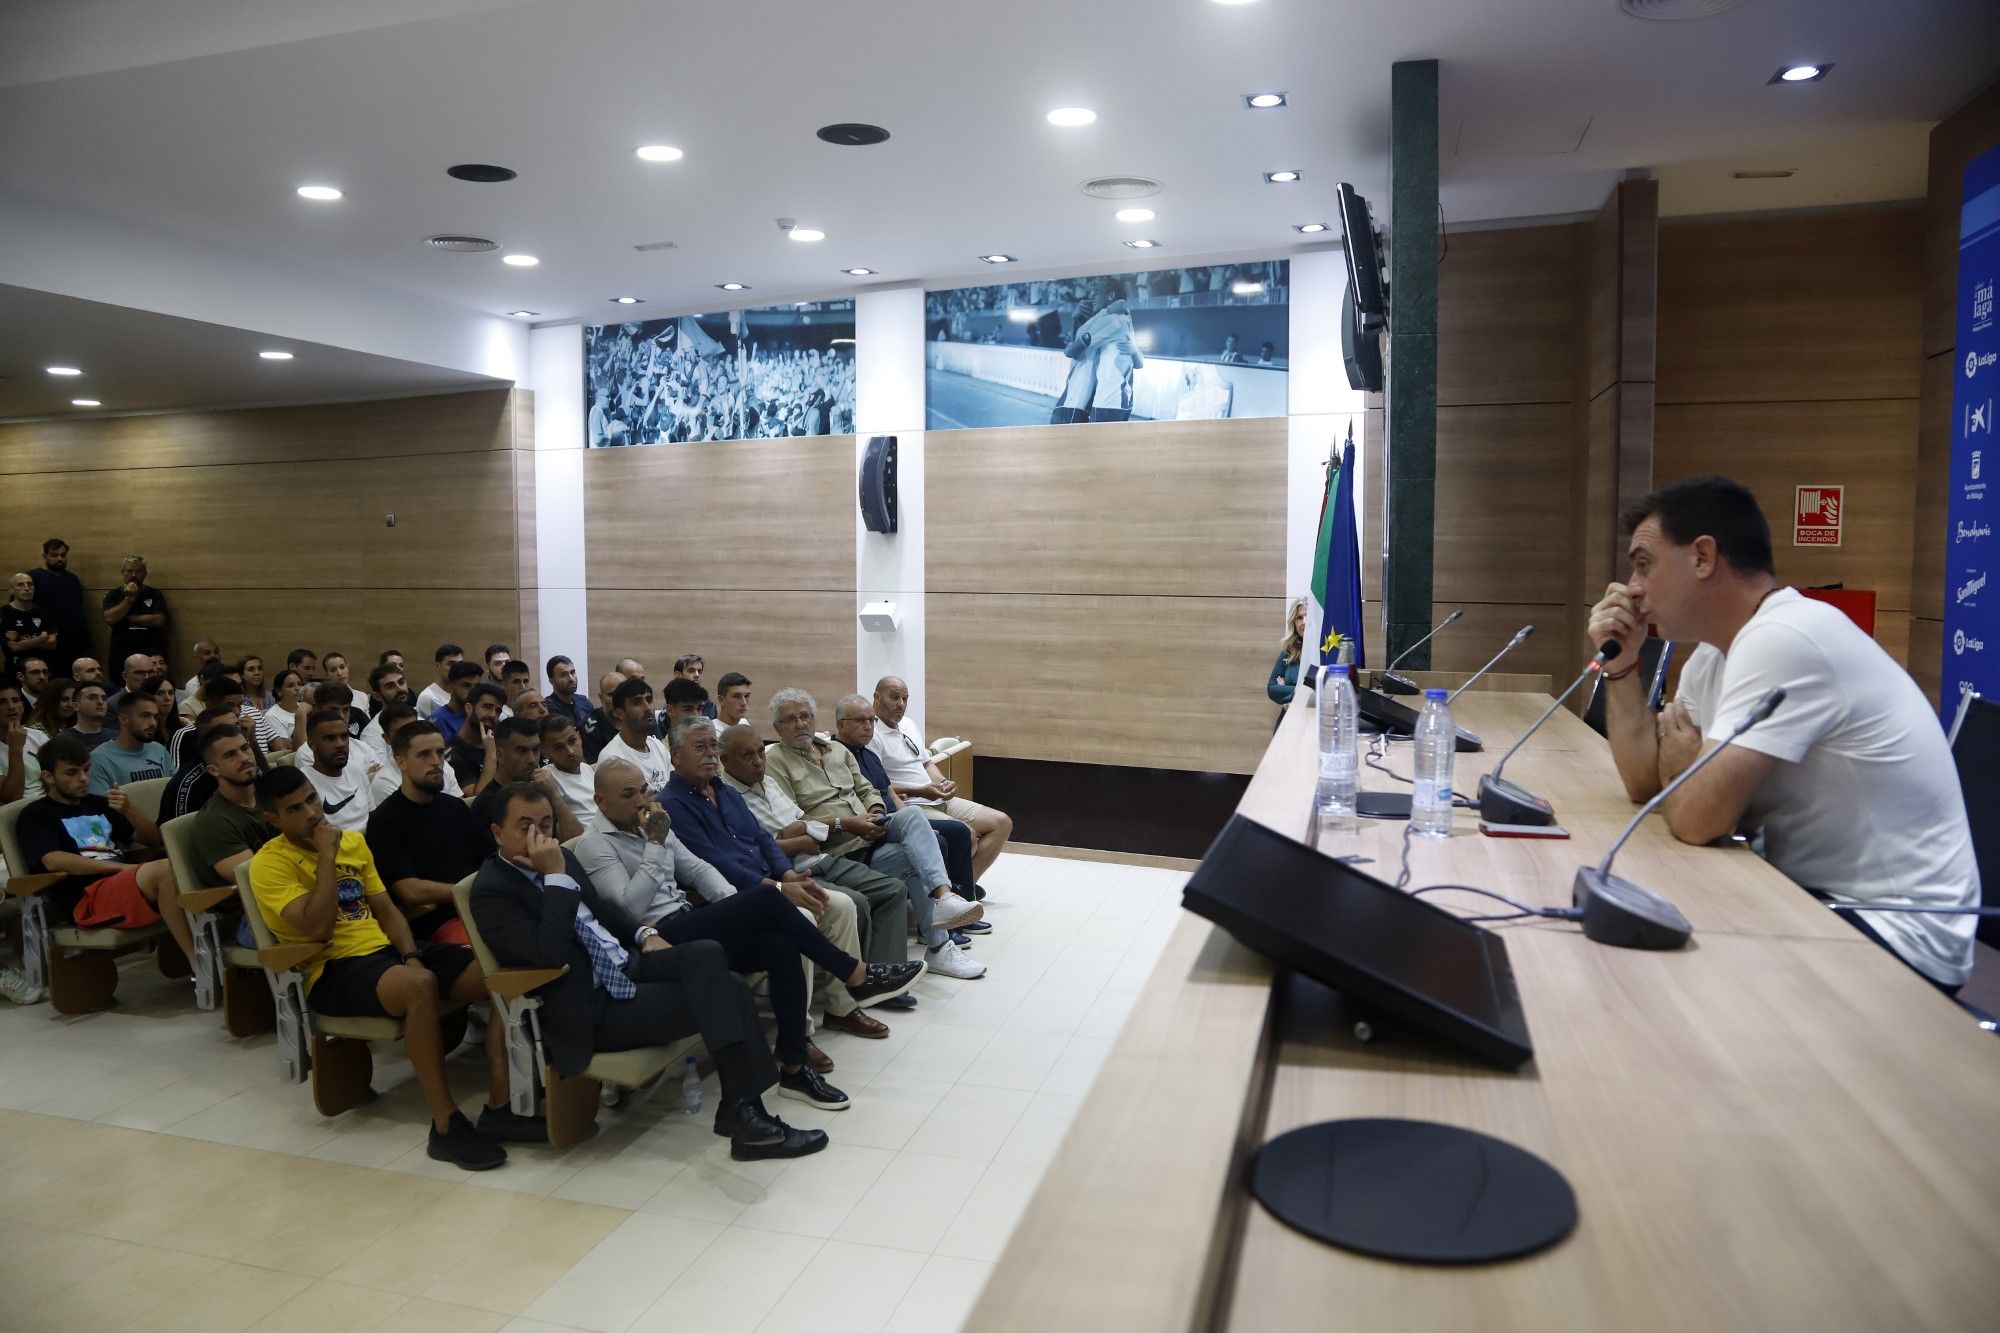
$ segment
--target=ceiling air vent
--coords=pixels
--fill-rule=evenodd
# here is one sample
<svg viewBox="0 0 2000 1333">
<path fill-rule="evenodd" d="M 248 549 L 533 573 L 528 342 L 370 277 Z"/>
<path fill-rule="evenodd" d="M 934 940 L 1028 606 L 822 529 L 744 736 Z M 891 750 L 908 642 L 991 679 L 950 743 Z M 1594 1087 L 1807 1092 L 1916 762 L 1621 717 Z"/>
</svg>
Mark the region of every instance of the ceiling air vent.
<svg viewBox="0 0 2000 1333">
<path fill-rule="evenodd" d="M 498 243 L 490 239 L 476 236 L 456 234 L 440 234 L 426 237 L 426 245 L 435 249 L 456 253 L 480 253 L 498 249 Z"/>
<path fill-rule="evenodd" d="M 1162 184 L 1157 180 L 1140 176 L 1105 176 L 1084 181 L 1080 186 L 1081 192 L 1093 197 L 1111 200 L 1135 199 L 1154 195 L 1161 190 Z"/>
<path fill-rule="evenodd" d="M 879 144 L 891 138 L 889 132 L 881 127 L 864 123 L 837 123 L 825 126 L 816 131 L 817 137 L 826 142 L 840 146 L 870 146 Z"/>
<path fill-rule="evenodd" d="M 665 240 L 650 243 L 638 244 L 631 247 L 637 252 L 649 252 L 673 250 L 678 248 L 677 243 L 671 240 Z"/>
<path fill-rule="evenodd" d="M 1618 7 L 1628 15 L 1642 20 L 1665 22 L 1704 19 L 1737 9 L 1749 4 L 1752 0 L 1618 0 Z"/>
</svg>

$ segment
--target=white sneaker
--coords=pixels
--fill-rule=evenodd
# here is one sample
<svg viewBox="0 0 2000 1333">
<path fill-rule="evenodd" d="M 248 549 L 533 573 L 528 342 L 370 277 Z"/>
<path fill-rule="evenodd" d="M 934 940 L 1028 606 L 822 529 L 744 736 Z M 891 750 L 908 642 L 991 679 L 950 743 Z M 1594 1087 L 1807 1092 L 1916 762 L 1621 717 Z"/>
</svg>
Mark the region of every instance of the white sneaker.
<svg viewBox="0 0 2000 1333">
<path fill-rule="evenodd" d="M 941 896 L 933 898 L 933 927 L 948 930 L 979 920 L 983 917 L 983 907 L 967 900 L 952 890 L 948 890 Z"/>
<path fill-rule="evenodd" d="M 929 973 L 960 979 L 974 979 L 982 976 L 986 969 L 984 965 L 976 962 L 948 940 L 936 949 L 927 951 L 924 959 Z"/>
<path fill-rule="evenodd" d="M 38 1003 L 47 998 L 45 988 L 31 987 L 24 969 L 17 967 L 0 968 L 0 998 L 17 1005 L 28 1005 Z"/>
</svg>

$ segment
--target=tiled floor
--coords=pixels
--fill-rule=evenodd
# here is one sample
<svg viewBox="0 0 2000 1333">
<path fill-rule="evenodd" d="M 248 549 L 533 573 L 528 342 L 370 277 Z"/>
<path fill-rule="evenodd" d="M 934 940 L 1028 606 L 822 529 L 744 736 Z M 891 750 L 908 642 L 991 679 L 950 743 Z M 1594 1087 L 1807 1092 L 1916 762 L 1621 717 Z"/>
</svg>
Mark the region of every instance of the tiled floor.
<svg viewBox="0 0 2000 1333">
<path fill-rule="evenodd" d="M 925 979 L 918 1011 L 882 1015 L 894 1030 L 886 1041 L 819 1034 L 854 1105 L 841 1114 L 773 1102 L 792 1123 L 827 1128 L 833 1143 L 824 1153 L 792 1163 L 735 1163 L 703 1114 L 679 1115 L 673 1086 L 646 1105 L 602 1114 L 597 1138 L 568 1152 L 514 1145 L 505 1169 L 469 1176 L 425 1156 L 420 1097 L 399 1054 L 378 1047 L 375 1103 L 328 1121 L 279 1072 L 271 1037 L 236 1043 L 144 962 L 127 962 L 116 1009 L 80 1019 L 56 1019 L 46 1005 L 0 1013 L 0 1328 L 429 1329 L 952 1331 L 972 1306 L 1177 920 L 1182 871 L 1008 854 L 986 878 L 993 932 L 975 943 L 989 975 L 974 982 Z M 484 1078 L 477 1048 L 465 1047 L 451 1065 L 461 1104 L 475 1105 Z"/>
</svg>

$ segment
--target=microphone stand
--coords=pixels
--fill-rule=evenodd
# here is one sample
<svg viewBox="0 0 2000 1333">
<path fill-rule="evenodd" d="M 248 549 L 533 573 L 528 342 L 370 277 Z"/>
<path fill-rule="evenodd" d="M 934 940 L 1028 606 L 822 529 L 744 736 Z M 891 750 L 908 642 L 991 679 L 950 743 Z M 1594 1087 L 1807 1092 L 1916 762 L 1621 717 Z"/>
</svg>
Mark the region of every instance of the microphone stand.
<svg viewBox="0 0 2000 1333">
<path fill-rule="evenodd" d="M 1456 609 L 1424 636 L 1408 647 L 1375 678 L 1384 692 L 1399 695 L 1416 695 L 1422 692 L 1415 682 L 1395 673 L 1395 668 L 1412 653 L 1444 629 L 1464 616 L 1463 609 Z"/>
<path fill-rule="evenodd" d="M 1583 683 L 1601 672 L 1605 663 L 1619 654 L 1621 648 L 1614 640 L 1604 644 L 1586 667 L 1530 728 L 1525 731 L 1480 782 L 1478 799 L 1481 821 L 1493 824 L 1548 825 L 1555 821 L 1551 802 L 1500 776 L 1504 767 L 1532 735 L 1539 730 Z"/>
</svg>

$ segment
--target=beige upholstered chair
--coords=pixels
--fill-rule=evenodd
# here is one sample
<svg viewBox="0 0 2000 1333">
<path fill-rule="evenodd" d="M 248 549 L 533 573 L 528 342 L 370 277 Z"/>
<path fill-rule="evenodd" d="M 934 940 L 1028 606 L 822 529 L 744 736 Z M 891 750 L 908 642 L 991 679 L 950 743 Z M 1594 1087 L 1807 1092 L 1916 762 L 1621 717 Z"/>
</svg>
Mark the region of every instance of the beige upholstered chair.
<svg viewBox="0 0 2000 1333">
<path fill-rule="evenodd" d="M 270 989 L 263 983 L 256 950 L 237 944 L 235 913 L 221 910 L 239 898 L 236 887 L 193 888 L 203 881 L 191 849 L 194 813 L 161 824 L 162 837 L 177 883 L 183 887 L 178 901 L 189 919 L 197 957 L 192 959 L 197 1007 L 206 1010 L 222 1009 L 226 1029 L 232 1036 L 245 1037 L 271 1032 L 276 1021 Z"/>
</svg>

